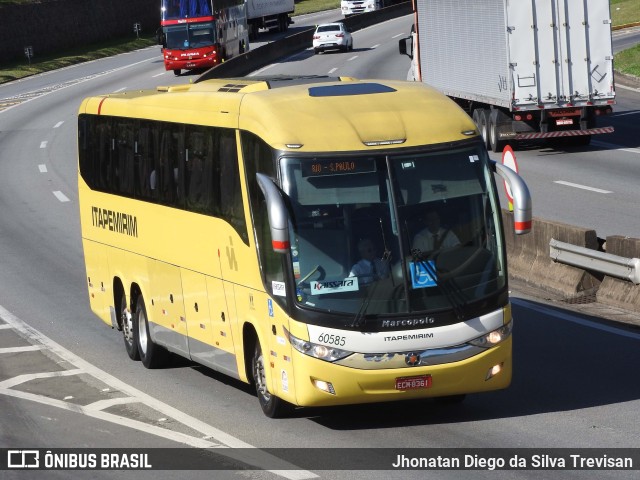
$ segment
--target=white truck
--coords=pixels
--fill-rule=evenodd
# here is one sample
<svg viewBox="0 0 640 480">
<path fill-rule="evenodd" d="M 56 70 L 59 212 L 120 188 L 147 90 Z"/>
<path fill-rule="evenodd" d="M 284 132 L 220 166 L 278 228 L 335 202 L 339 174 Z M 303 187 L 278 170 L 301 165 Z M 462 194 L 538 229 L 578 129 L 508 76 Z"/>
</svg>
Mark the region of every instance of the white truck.
<svg viewBox="0 0 640 480">
<path fill-rule="evenodd" d="M 615 98 L 609 0 L 465 0 L 414 0 L 415 22 L 411 36 L 400 40 L 399 50 L 413 59 L 407 79 L 425 82 L 438 89 L 454 100 L 471 115 L 483 136 L 488 148 L 496 152 L 501 151 L 507 142 L 542 138 L 559 139 L 565 144 L 587 145 L 593 134 L 610 133 L 614 127 L 596 127 L 596 117 L 611 113 Z"/>
<path fill-rule="evenodd" d="M 294 0 L 245 0 L 250 42 L 257 40 L 259 29 L 265 29 L 282 32 L 286 31 L 292 21 L 290 16 L 295 10 Z"/>
<path fill-rule="evenodd" d="M 384 7 L 384 0 L 341 0 L 341 12 L 344 17 L 348 17 L 352 15 L 364 13 L 378 10 Z"/>
</svg>

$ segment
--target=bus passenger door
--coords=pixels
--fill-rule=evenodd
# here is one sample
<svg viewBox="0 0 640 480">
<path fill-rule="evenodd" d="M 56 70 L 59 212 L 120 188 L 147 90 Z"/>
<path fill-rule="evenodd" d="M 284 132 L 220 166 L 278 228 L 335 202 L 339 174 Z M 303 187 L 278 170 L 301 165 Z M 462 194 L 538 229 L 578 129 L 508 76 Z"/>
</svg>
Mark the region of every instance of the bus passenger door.
<svg viewBox="0 0 640 480">
<path fill-rule="evenodd" d="M 147 311 L 151 311 L 150 319 L 152 323 L 149 325 L 153 339 L 157 343 L 178 354 L 188 357 L 187 330 L 182 293 L 181 273 L 179 268 L 159 261 L 150 260 L 149 277 L 153 279 L 151 283 L 151 302 L 146 301 Z"/>
</svg>

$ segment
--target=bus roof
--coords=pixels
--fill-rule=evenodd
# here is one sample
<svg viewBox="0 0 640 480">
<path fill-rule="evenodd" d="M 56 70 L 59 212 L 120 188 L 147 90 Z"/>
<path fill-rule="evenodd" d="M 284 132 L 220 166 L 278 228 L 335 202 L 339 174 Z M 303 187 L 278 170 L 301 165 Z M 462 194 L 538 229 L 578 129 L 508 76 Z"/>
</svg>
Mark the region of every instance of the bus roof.
<svg viewBox="0 0 640 480">
<path fill-rule="evenodd" d="M 411 146 L 449 142 L 467 139 L 478 134 L 470 117 L 452 101 L 434 89 L 418 82 L 322 77 L 250 77 L 231 79 L 209 79 L 191 84 L 168 87 L 160 87 L 156 90 L 130 91 L 85 99 L 79 113 L 120 116 L 242 129 L 253 132 L 276 149 L 321 152 L 329 148 L 333 151 L 347 151 L 383 148 L 388 145 Z"/>
</svg>

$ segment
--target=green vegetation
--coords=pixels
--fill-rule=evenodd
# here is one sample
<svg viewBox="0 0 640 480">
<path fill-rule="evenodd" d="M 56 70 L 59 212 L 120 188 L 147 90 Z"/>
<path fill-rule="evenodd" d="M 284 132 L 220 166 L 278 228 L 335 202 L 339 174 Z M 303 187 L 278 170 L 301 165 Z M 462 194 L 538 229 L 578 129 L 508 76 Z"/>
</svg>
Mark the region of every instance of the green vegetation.
<svg viewBox="0 0 640 480">
<path fill-rule="evenodd" d="M 340 0 L 300 0 L 295 3 L 295 15 L 302 15 L 311 13 L 339 8 L 340 6 Z"/>
<path fill-rule="evenodd" d="M 616 70 L 629 75 L 640 77 L 640 45 L 635 46 L 619 53 L 614 56 L 614 65 Z"/>
<path fill-rule="evenodd" d="M 21 61 L 3 65 L 0 71 L 0 83 L 6 82 L 43 72 L 57 69 L 84 62 L 144 48 L 156 44 L 155 36 L 142 36 L 138 38 L 119 39 L 92 45 L 87 45 L 66 51 L 60 54 L 55 54 L 39 57 L 36 51 L 30 65 L 26 57 Z"/>
<path fill-rule="evenodd" d="M 44 57 L 35 56 L 29 65 L 27 59 L 0 66 L 0 83 L 3 83 L 46 71 L 57 69 L 86 61 L 93 60 L 155 45 L 155 37 L 144 36 L 138 39 L 127 38 L 114 40 L 94 45 L 86 45 L 75 49 Z M 640 2 L 636 0 L 611 0 L 611 9 L 613 26 L 640 22 Z M 640 76 L 640 48 L 636 47 L 616 55 L 615 60 L 616 69 L 632 75 Z M 296 15 L 300 15 L 338 8 L 341 0 L 300 0 L 295 4 Z M 0 7 L 4 4 L 29 3 L 36 3 L 38 0 L 0 0 Z"/>
<path fill-rule="evenodd" d="M 612 21 L 613 26 L 623 25 L 640 22 L 640 2 L 637 0 L 610 0 L 610 5 Z"/>
</svg>

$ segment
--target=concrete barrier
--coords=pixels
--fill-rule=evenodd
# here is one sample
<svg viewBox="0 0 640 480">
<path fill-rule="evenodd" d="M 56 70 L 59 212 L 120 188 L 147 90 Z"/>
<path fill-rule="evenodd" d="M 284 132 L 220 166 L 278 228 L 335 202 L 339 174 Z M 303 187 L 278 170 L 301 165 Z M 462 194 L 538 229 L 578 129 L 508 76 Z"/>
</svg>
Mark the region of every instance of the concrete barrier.
<svg viewBox="0 0 640 480">
<path fill-rule="evenodd" d="M 578 227 L 534 217 L 532 233 L 526 235 L 516 236 L 513 232 L 513 217 L 510 212 L 503 210 L 503 221 L 505 229 L 507 244 L 507 258 L 509 275 L 544 290 L 567 297 L 574 297 L 583 292 L 591 292 L 600 286 L 603 275 L 586 271 L 582 269 L 554 262 L 549 255 L 549 243 L 552 238 L 575 245 L 596 250 L 598 249 L 598 241 L 595 230 Z"/>
<path fill-rule="evenodd" d="M 636 312 L 640 312 L 640 286 L 632 284 L 632 282 L 607 276 L 606 275 L 596 294 L 597 302 L 622 309 Z M 618 236 L 611 236 L 606 238 L 606 248 L 607 252 L 629 258 L 640 258 L 640 239 Z"/>
<path fill-rule="evenodd" d="M 202 74 L 194 83 L 214 78 L 225 78 L 242 77 L 272 63 L 281 58 L 311 47 L 313 33 L 315 29 L 312 27 L 308 29 L 262 46 L 258 48 L 232 58 Z M 343 20 L 344 24 L 353 32 L 387 20 L 410 14 L 411 10 L 411 2 L 405 2 L 376 11 L 352 16 Z"/>
</svg>

